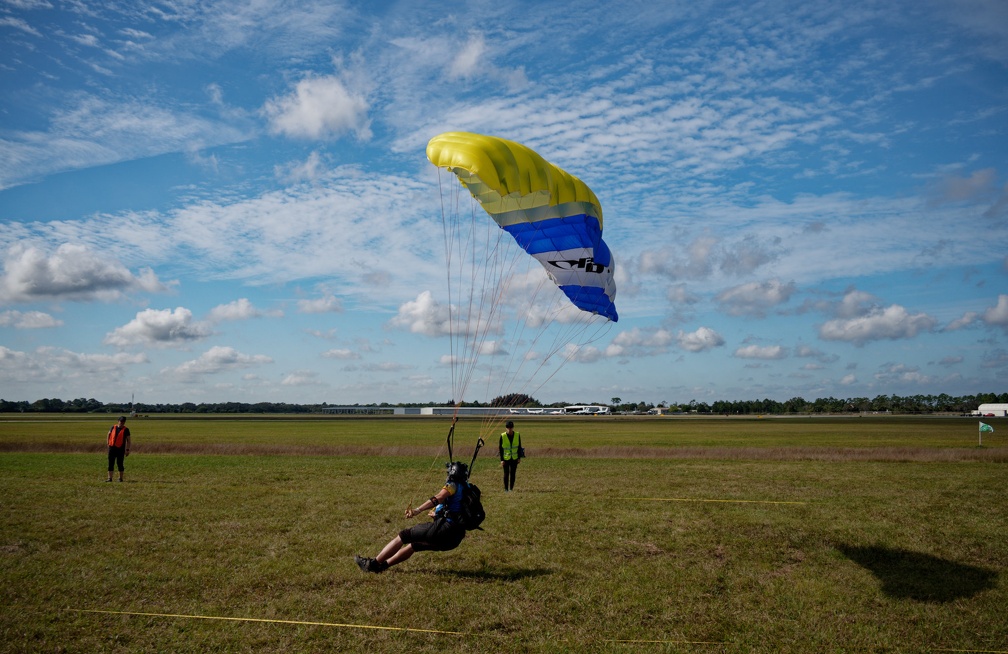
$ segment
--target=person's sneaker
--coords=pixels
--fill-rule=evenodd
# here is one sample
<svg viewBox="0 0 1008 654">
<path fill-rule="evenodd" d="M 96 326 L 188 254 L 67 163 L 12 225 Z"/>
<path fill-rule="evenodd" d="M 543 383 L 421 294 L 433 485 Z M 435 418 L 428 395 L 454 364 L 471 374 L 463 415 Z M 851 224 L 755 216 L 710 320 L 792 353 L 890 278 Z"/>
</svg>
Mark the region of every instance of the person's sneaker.
<svg viewBox="0 0 1008 654">
<path fill-rule="evenodd" d="M 380 573 L 387 569 L 388 565 L 387 563 L 379 562 L 371 558 L 363 557 L 355 555 L 354 560 L 362 572 Z"/>
<path fill-rule="evenodd" d="M 105 482 L 108 483 L 114 481 L 110 478 L 108 479 L 106 479 Z"/>
</svg>

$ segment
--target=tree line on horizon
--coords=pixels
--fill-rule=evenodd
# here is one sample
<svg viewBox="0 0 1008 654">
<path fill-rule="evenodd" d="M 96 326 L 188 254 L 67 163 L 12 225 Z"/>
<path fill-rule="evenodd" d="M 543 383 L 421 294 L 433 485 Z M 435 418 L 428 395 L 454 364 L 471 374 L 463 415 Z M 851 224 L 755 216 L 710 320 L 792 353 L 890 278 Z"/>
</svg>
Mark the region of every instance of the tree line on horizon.
<svg viewBox="0 0 1008 654">
<path fill-rule="evenodd" d="M 865 397 L 841 398 L 828 397 L 811 400 L 795 397 L 783 402 L 769 399 L 732 401 L 720 400 L 710 403 L 694 400 L 685 403 L 663 402 L 656 404 L 644 402 L 624 402 L 620 397 L 613 397 L 610 402 L 559 402 L 543 405 L 528 395 L 516 394 L 501 396 L 487 403 L 461 402 L 464 407 L 509 407 L 542 408 L 561 407 L 573 404 L 600 404 L 609 406 L 613 413 L 645 413 L 659 408 L 669 412 L 730 415 L 777 415 L 875 413 L 921 414 L 934 413 L 966 414 L 987 403 L 1008 403 L 1008 393 L 982 393 L 974 395 L 953 396 L 944 393 L 936 395 L 879 395 L 872 399 Z M 386 408 L 402 407 L 451 406 L 454 402 L 356 404 L 346 405 L 324 403 L 318 404 L 221 402 L 217 403 L 103 403 L 92 398 L 80 398 L 68 401 L 54 398 L 44 398 L 32 402 L 0 400 L 0 413 L 77 413 L 144 414 L 314 414 L 336 406 L 352 406 Z"/>
</svg>

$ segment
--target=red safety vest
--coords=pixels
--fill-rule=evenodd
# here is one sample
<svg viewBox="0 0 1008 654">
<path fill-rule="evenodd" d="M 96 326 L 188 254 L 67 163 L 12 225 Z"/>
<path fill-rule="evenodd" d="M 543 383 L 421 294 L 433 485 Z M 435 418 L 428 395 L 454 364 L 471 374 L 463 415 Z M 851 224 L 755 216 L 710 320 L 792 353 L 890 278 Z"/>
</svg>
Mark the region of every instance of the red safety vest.
<svg viewBox="0 0 1008 654">
<path fill-rule="evenodd" d="M 111 447 L 123 447 L 125 443 L 125 436 L 127 429 L 125 425 L 121 427 L 117 424 L 110 429 L 108 437 L 108 445 Z"/>
</svg>

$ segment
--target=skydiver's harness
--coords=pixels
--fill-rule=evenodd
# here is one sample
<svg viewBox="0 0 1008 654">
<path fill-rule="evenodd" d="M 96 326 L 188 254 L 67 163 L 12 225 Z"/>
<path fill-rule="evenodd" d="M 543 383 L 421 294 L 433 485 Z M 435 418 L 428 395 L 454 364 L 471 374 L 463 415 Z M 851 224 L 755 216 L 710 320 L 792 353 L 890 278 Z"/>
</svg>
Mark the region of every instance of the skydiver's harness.
<svg viewBox="0 0 1008 654">
<path fill-rule="evenodd" d="M 456 492 L 444 508 L 444 515 L 449 522 L 459 522 L 466 530 L 481 529 L 480 525 L 486 516 L 481 503 L 481 491 L 477 486 L 468 481 L 480 449 L 484 444 L 483 437 L 478 437 L 471 460 L 463 479 L 452 479 L 457 468 L 453 454 L 453 437 L 456 420 L 454 418 L 447 437 L 449 479 L 456 484 Z M 431 498 L 432 502 L 438 509 L 436 500 Z"/>
</svg>

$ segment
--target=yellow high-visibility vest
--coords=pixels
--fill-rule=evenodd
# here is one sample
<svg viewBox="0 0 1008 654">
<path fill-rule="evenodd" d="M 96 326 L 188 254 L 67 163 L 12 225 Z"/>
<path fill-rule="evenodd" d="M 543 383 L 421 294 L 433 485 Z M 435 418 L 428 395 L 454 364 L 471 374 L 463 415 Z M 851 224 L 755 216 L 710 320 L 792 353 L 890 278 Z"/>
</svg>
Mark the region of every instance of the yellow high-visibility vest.
<svg viewBox="0 0 1008 654">
<path fill-rule="evenodd" d="M 518 449 L 520 441 L 520 434 L 515 431 L 513 439 L 509 439 L 506 431 L 501 434 L 501 441 L 503 452 L 503 460 L 518 460 Z"/>
</svg>

